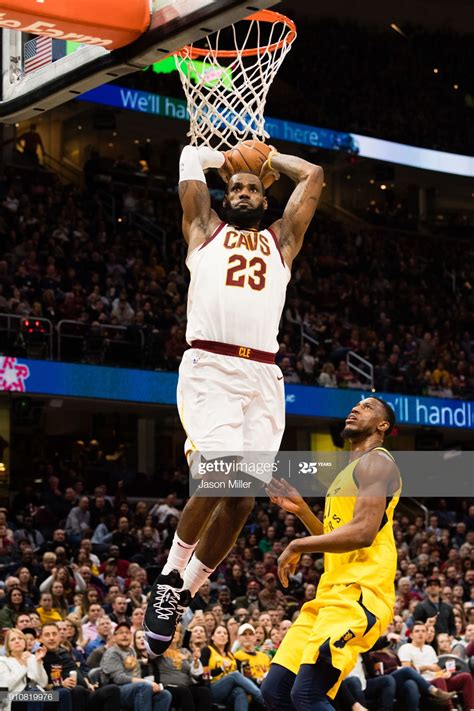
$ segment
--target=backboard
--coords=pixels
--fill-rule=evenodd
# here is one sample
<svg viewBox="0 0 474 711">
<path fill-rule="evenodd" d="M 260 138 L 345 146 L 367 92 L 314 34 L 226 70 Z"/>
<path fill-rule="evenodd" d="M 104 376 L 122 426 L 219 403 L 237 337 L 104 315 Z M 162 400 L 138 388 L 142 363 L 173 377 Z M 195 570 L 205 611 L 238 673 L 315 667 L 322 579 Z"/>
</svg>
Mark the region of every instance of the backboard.
<svg viewBox="0 0 474 711">
<path fill-rule="evenodd" d="M 129 73 L 140 70 L 162 59 L 183 46 L 237 21 L 255 11 L 275 4 L 275 0 L 255 0 L 250 3 L 239 0 L 129 0 L 125 3 L 118 3 L 114 0 L 101 0 L 99 17 L 96 0 L 51 0 L 47 3 L 28 0 L 2 0 L 0 12 L 2 77 L 0 108 L 0 122 L 13 123 L 32 118 L 93 88 Z"/>
</svg>

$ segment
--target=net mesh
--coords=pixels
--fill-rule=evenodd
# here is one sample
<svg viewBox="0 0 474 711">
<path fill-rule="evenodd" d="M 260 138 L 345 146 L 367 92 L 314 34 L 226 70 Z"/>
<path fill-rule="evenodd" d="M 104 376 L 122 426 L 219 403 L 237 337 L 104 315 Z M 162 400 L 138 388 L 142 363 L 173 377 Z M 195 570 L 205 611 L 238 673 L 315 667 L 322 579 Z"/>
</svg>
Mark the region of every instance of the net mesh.
<svg viewBox="0 0 474 711">
<path fill-rule="evenodd" d="M 283 16 L 270 11 L 261 11 L 230 27 L 208 36 L 198 44 L 189 45 L 176 54 L 176 61 L 187 102 L 190 119 L 190 129 L 188 133 L 192 145 L 206 145 L 212 148 L 225 150 L 239 142 L 251 138 L 264 141 L 269 136 L 265 129 L 264 110 L 269 89 L 296 36 L 293 23 Z"/>
</svg>

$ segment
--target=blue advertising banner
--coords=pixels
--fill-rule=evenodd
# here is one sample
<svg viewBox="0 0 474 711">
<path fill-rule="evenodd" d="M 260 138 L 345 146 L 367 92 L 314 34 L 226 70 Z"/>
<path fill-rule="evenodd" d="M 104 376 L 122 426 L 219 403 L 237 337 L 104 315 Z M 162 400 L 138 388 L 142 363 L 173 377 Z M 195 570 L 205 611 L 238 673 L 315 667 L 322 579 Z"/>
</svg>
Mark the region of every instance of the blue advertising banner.
<svg viewBox="0 0 474 711">
<path fill-rule="evenodd" d="M 33 360 L 1 356 L 0 361 L 0 391 L 51 396 L 88 398 L 161 405 L 176 405 L 177 374 L 173 373 Z M 474 402 L 385 393 L 376 393 L 392 404 L 399 424 L 469 429 L 474 429 Z M 365 397 L 369 397 L 370 393 L 353 389 L 331 389 L 291 384 L 286 386 L 286 410 L 289 415 L 344 419 L 354 404 Z"/>
<path fill-rule="evenodd" d="M 265 127 L 272 139 L 279 139 L 300 144 L 356 154 L 364 157 L 407 166 L 468 177 L 474 176 L 474 157 L 432 150 L 360 135 L 337 131 L 270 117 L 266 117 Z M 101 104 L 174 119 L 189 120 L 186 101 L 119 86 L 106 84 L 76 97 L 76 100 Z"/>
<path fill-rule="evenodd" d="M 413 396 L 391 393 L 380 393 L 375 394 L 388 402 L 394 409 L 398 424 L 474 429 L 474 402 L 419 396 Z M 360 400 L 370 396 L 370 392 L 353 389 L 336 389 L 297 385 L 286 385 L 286 410 L 287 414 L 316 417 L 326 417 L 344 419 L 354 405 Z"/>
</svg>

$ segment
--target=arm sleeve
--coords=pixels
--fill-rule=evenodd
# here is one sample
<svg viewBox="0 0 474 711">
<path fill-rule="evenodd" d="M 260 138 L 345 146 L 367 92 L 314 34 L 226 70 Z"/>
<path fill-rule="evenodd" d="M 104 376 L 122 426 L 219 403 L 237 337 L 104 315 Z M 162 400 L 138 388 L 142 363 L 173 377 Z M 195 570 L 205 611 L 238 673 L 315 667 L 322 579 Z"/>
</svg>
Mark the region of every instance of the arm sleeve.
<svg viewBox="0 0 474 711">
<path fill-rule="evenodd" d="M 132 682 L 132 675 L 125 672 L 124 673 L 122 660 L 120 656 L 114 652 L 116 651 L 112 649 L 105 653 L 101 663 L 101 669 L 109 678 L 112 682 L 118 685 L 123 685 Z"/>
<path fill-rule="evenodd" d="M 209 647 L 204 647 L 201 651 L 201 661 L 203 666 L 207 666 L 209 665 L 210 657 L 210 651 Z"/>
<path fill-rule="evenodd" d="M 103 655 L 100 648 L 95 648 L 89 655 L 86 660 L 86 665 L 91 669 L 100 666 L 101 661 L 103 657 Z"/>
<path fill-rule="evenodd" d="M 181 154 L 180 161 L 180 182 L 192 180 L 206 183 L 206 179 L 204 174 L 204 170 L 212 167 L 221 168 L 225 161 L 225 157 L 223 153 L 203 146 L 199 148 L 192 146 L 185 146 Z"/>
<path fill-rule="evenodd" d="M 153 674 L 155 683 L 161 683 L 160 669 L 159 664 L 159 660 L 155 659 L 151 661 L 151 667 Z"/>
<path fill-rule="evenodd" d="M 74 509 L 72 509 L 69 513 L 66 520 L 65 527 L 66 532 L 70 532 L 75 530 L 76 528 L 76 522 Z"/>
<path fill-rule="evenodd" d="M 401 662 L 411 662 L 412 660 L 410 651 L 409 646 L 408 644 L 403 644 L 398 651 L 398 656 Z"/>
<path fill-rule="evenodd" d="M 191 676 L 201 676 L 204 672 L 204 671 L 201 660 L 196 668 L 194 665 L 194 662 L 191 662 L 191 666 L 190 673 L 191 671 Z"/>
<path fill-rule="evenodd" d="M 426 622 L 428 616 L 423 604 L 424 603 L 418 603 L 418 604 L 415 609 L 413 615 L 413 621 L 415 622 L 417 621 Z"/>
<path fill-rule="evenodd" d="M 53 580 L 53 575 L 51 575 L 42 582 L 39 588 L 40 593 L 47 592 L 49 592 L 51 588 Z"/>
<path fill-rule="evenodd" d="M 34 656 L 33 656 L 28 659 L 27 667 L 28 673 L 29 678 L 34 681 L 42 687 L 45 687 L 48 683 L 48 676 L 44 668 L 43 664 L 39 663 Z"/>
<path fill-rule="evenodd" d="M 7 686 L 8 690 L 10 691 L 20 684 L 23 678 L 25 679 L 25 686 L 26 684 L 26 675 L 27 671 L 24 667 L 15 668 L 9 665 L 6 659 L 0 658 L 0 677 L 2 685 Z"/>
<path fill-rule="evenodd" d="M 448 624 L 449 628 L 449 632 L 448 632 L 451 636 L 455 636 L 456 634 L 456 629 L 454 613 L 453 608 L 451 608 L 449 618 Z"/>
<path fill-rule="evenodd" d="M 87 588 L 86 582 L 82 576 L 78 571 L 74 571 L 74 579 L 76 584 L 76 588 L 75 592 L 85 592 Z"/>
<path fill-rule="evenodd" d="M 381 636 L 383 637 L 380 637 L 369 651 L 372 652 L 380 650 L 385 648 L 389 646 L 389 641 L 387 637 L 385 636 Z"/>
</svg>

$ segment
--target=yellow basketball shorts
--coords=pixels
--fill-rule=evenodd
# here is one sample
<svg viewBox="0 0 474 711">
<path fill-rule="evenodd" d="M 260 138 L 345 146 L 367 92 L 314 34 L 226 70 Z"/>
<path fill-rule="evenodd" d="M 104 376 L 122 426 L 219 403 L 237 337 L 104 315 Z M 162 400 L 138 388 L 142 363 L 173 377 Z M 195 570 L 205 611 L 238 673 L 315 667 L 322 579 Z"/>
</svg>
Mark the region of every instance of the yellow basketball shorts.
<svg viewBox="0 0 474 711">
<path fill-rule="evenodd" d="M 393 616 L 393 611 L 387 603 L 379 598 L 370 590 L 355 584 L 346 585 L 342 584 L 318 589 L 316 598 L 304 605 L 297 620 L 289 629 L 272 662 L 280 665 L 297 674 L 301 664 L 322 664 L 328 672 L 325 676 L 328 680 L 328 688 L 326 692 L 330 699 L 334 698 L 342 681 L 355 665 L 358 654 L 368 651 L 385 631 Z"/>
</svg>

